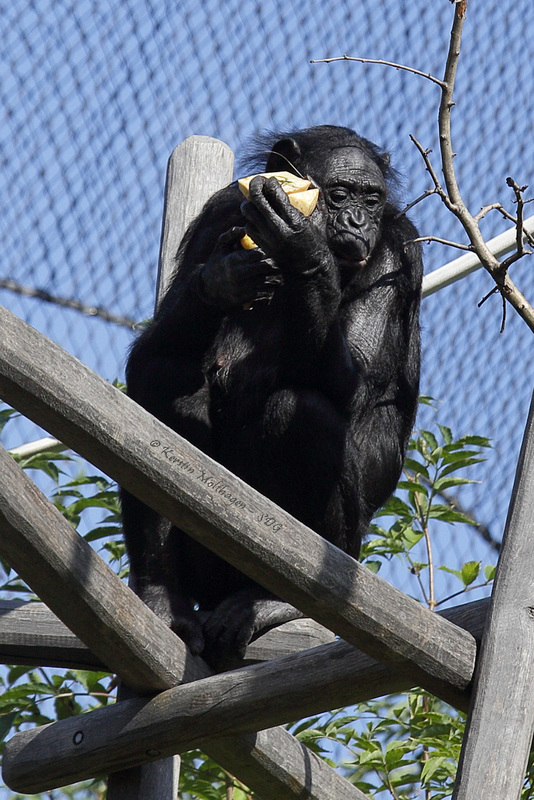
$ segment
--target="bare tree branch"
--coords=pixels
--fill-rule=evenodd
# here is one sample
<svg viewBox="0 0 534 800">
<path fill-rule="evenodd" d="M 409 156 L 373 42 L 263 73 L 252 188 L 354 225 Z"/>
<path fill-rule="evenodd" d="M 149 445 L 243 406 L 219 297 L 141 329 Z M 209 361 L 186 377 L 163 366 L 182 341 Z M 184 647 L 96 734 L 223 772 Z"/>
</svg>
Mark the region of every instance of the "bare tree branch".
<svg viewBox="0 0 534 800">
<path fill-rule="evenodd" d="M 451 131 L 451 112 L 454 105 L 453 94 L 460 51 L 463 27 L 467 10 L 468 0 L 450 0 L 455 5 L 454 16 L 443 80 L 414 68 L 383 60 L 344 56 L 313 61 L 310 63 L 330 63 L 334 61 L 354 61 L 388 66 L 406 71 L 426 78 L 439 86 L 441 91 L 441 98 L 438 115 L 439 142 L 444 185 L 440 182 L 429 157 L 431 150 L 426 150 L 414 137 L 410 137 L 420 152 L 435 188 L 427 191 L 405 209 L 409 209 L 429 195 L 438 194 L 445 205 L 459 220 L 468 236 L 470 245 L 457 245 L 437 237 L 422 237 L 419 241 L 436 241 L 474 252 L 495 281 L 496 288 L 480 302 L 484 303 L 488 296 L 498 291 L 504 300 L 510 303 L 534 333 L 534 309 L 509 277 L 508 269 L 513 263 L 529 253 L 523 245 L 524 237 L 534 247 L 534 238 L 523 230 L 523 209 L 525 202 L 523 192 L 526 187 L 521 187 L 509 178 L 508 183 L 515 193 L 518 212 L 515 218 L 507 212 L 499 202 L 484 206 L 475 217 L 470 213 L 462 198 L 455 173 Z M 501 262 L 491 252 L 480 230 L 479 223 L 490 210 L 497 210 L 516 225 L 516 252 Z M 503 312 L 503 325 L 506 316 Z"/>
<path fill-rule="evenodd" d="M 313 64 L 318 63 L 330 63 L 340 61 L 354 61 L 366 64 L 382 65 L 392 67 L 397 70 L 401 70 L 409 72 L 425 78 L 443 87 L 443 81 L 442 81 L 429 73 L 425 73 L 415 68 L 393 62 L 377 59 L 371 59 L 345 55 L 341 56 L 314 60 L 309 61 Z"/>
<path fill-rule="evenodd" d="M 506 260 L 502 265 L 490 251 L 481 233 L 477 219 L 471 215 L 464 203 L 459 189 L 454 169 L 451 130 L 451 110 L 454 104 L 453 95 L 456 73 L 460 51 L 462 33 L 467 7 L 467 0 L 461 0 L 456 4 L 448 54 L 446 64 L 438 120 L 441 157 L 446 190 L 449 201 L 446 205 L 459 220 L 467 233 L 473 249 L 483 265 L 492 276 L 503 298 L 510 302 L 529 327 L 534 333 L 534 309 L 511 280 L 507 272 Z M 518 237 L 521 243 L 516 260 L 524 255 L 522 243 L 522 224 L 518 219 Z"/>
<path fill-rule="evenodd" d="M 474 252 L 472 246 L 459 243 L 434 236 L 421 236 L 403 243 L 405 245 L 415 243 L 429 243 L 431 242 L 438 243 L 458 249 L 470 252 Z"/>
</svg>

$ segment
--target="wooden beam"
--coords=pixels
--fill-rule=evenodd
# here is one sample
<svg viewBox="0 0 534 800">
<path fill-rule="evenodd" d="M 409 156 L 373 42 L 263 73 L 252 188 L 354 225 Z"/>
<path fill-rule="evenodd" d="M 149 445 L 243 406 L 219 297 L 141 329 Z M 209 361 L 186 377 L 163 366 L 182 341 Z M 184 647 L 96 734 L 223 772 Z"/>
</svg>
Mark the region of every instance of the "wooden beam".
<svg viewBox="0 0 534 800">
<path fill-rule="evenodd" d="M 94 670 L 107 670 L 105 664 L 92 653 L 86 645 L 62 623 L 44 603 L 13 600 L 0 600 L 0 663 Z M 235 659 L 230 668 L 235 668 L 276 658 L 309 649 L 334 640 L 336 636 L 312 620 L 304 618 L 289 622 L 265 632 L 247 647 L 244 659 Z"/>
<path fill-rule="evenodd" d="M 218 554 L 334 632 L 380 660 L 397 663 L 409 662 L 418 678 L 417 683 L 441 692 L 461 693 L 471 679 L 476 649 L 473 637 L 427 610 L 329 543 L 203 454 L 51 341 L 6 310 L 0 309 L 3 340 L 0 355 L 0 396 L 113 477 L 116 481 Z"/>
<path fill-rule="evenodd" d="M 2 600 L 0 604 L 0 663 L 85 669 L 90 670 L 104 670 L 108 668 L 46 607 L 45 603 Z M 243 659 L 237 659 L 229 666 L 234 669 L 279 658 L 333 642 L 335 638 L 331 632 L 311 619 L 304 618 L 286 623 L 264 633 L 248 645 Z M 466 630 L 479 642 L 483 633 L 489 599 L 483 599 L 444 610 L 441 614 L 444 618 Z M 355 666 L 359 658 L 376 668 L 377 662 L 353 648 L 353 652 L 347 662 L 347 669 L 358 669 L 358 683 L 366 680 L 363 669 Z M 384 693 L 391 693 L 388 675 L 396 672 L 396 666 L 383 665 Z M 342 701 L 333 697 L 333 708 L 342 705 Z M 347 672 L 347 680 L 356 680 L 352 672 Z M 414 682 L 408 677 L 405 689 L 409 688 Z M 374 695 L 369 691 L 363 699 L 369 699 Z M 340 649 L 336 648 L 336 658 L 340 658 Z"/>
<path fill-rule="evenodd" d="M 7 745 L 4 760 L 5 781 L 20 793 L 42 791 L 95 774 L 126 767 L 151 758 L 200 746 L 246 782 L 250 752 L 259 747 L 264 761 L 266 750 L 272 749 L 279 770 L 285 770 L 284 759 L 293 765 L 287 772 L 295 778 L 294 758 L 303 767 L 310 754 L 300 751 L 298 743 L 287 741 L 287 734 L 281 729 L 238 738 L 234 734 L 253 730 L 260 720 L 265 724 L 287 721 L 332 708 L 345 706 L 383 694 L 407 690 L 413 685 L 409 671 L 380 664 L 344 642 L 336 641 L 293 656 L 213 677 L 168 691 L 149 701 L 133 700 L 16 735 Z M 469 628 L 478 639 L 482 635 L 488 601 L 483 600 L 446 610 L 443 614 Z M 324 775 L 321 784 L 323 791 L 330 776 Z M 214 729 L 223 735 L 213 738 Z M 348 796 L 331 793 L 329 797 Z M 270 796 L 285 797 L 274 792 Z"/>
<path fill-rule="evenodd" d="M 191 136 L 174 149 L 169 159 L 167 168 L 155 305 L 156 309 L 171 282 L 175 269 L 176 253 L 189 225 L 198 214 L 211 195 L 232 181 L 234 156 L 232 150 L 221 141 L 205 136 Z M 177 786 L 179 778 L 180 760 L 178 756 L 130 770 L 127 774 L 115 773 L 108 782 L 106 800 L 138 800 L 157 796 L 159 800 L 173 800 L 177 795 Z"/>
<path fill-rule="evenodd" d="M 482 798 L 498 798 L 502 800 L 515 800 L 520 797 L 534 732 L 534 400 L 533 396 L 517 470 L 481 651 L 473 688 L 472 704 L 468 718 L 454 794 L 455 800 L 478 800 Z"/>
<path fill-rule="evenodd" d="M 234 154 L 229 146 L 217 139 L 206 136 L 193 135 L 189 137 L 174 149 L 168 161 L 159 259 L 158 280 L 156 295 L 158 303 L 168 288 L 175 270 L 175 258 L 180 244 L 188 226 L 201 211 L 205 203 L 213 194 L 232 181 L 233 175 Z"/>
<path fill-rule="evenodd" d="M 0 600 L 0 663 L 14 665 L 43 666 L 65 668 L 103 670 L 108 669 L 76 635 L 72 633 L 44 603 L 9 600 Z"/>
<path fill-rule="evenodd" d="M 152 699 L 133 699 L 94 711 L 81 717 L 71 718 L 18 734 L 7 744 L 4 756 L 4 777 L 8 785 L 19 792 L 39 792 L 99 774 L 104 774 L 179 752 L 203 746 L 207 738 L 216 748 L 219 738 L 251 733 L 259 727 L 269 727 L 389 692 L 401 691 L 412 684 L 409 666 L 386 667 L 359 653 L 346 642 L 339 641 L 294 655 L 210 677 L 163 692 Z"/>
<path fill-rule="evenodd" d="M 79 535 L 4 449 L 0 447 L 0 509 L 1 551 L 16 570 L 70 628 L 128 685 L 140 692 L 152 691 L 211 673 L 200 658 L 191 656 L 183 644 L 131 591 Z M 231 764 L 236 765 L 234 753 L 241 752 L 244 771 L 251 788 L 261 790 L 266 786 L 279 785 L 279 796 L 290 799 L 311 797 L 311 789 L 299 781 L 305 766 L 292 776 L 273 767 L 272 758 L 275 746 L 263 750 L 258 746 L 251 748 L 247 757 L 248 743 L 228 739 L 217 750 L 223 766 L 225 751 Z M 317 762 L 314 769 L 313 795 L 322 800 L 331 799 L 332 769 L 324 762 Z M 286 751 L 293 754 L 286 764 L 305 763 L 304 753 L 298 742 L 285 730 L 273 736 L 277 747 L 282 739 Z M 157 768 L 158 782 L 166 791 L 174 786 L 175 769 L 169 770 L 163 764 L 163 769 Z M 124 787 L 149 785 L 155 776 L 145 779 L 145 773 L 128 775 Z M 337 795 L 353 800 L 361 800 L 348 782 L 343 792 Z M 209 741 L 205 749 L 209 752 Z"/>
<path fill-rule="evenodd" d="M 210 674 L 202 659 L 191 656 L 183 643 L 118 577 L 35 485 L 4 448 L 0 448 L 0 529 L 2 533 L 0 551 L 12 567 L 30 586 L 68 628 L 79 636 L 90 649 L 110 670 L 119 674 L 132 689 L 145 694 L 167 688 L 184 680 L 191 680 Z M 153 649 L 157 641 L 157 654 Z"/>
</svg>

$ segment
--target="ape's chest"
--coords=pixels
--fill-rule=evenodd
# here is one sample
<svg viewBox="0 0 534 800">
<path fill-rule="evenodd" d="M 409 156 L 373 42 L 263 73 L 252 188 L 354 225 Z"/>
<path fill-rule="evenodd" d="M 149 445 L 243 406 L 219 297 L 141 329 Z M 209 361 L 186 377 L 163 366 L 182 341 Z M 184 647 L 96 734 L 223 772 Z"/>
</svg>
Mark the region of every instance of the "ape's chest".
<svg viewBox="0 0 534 800">
<path fill-rule="evenodd" d="M 280 334 L 278 329 L 265 314 L 261 316 L 252 310 L 242 319 L 227 318 L 224 321 L 205 362 L 204 369 L 208 383 L 219 394 L 232 394 L 243 391 L 256 390 L 267 381 L 271 383 L 278 370 L 280 358 Z"/>
</svg>

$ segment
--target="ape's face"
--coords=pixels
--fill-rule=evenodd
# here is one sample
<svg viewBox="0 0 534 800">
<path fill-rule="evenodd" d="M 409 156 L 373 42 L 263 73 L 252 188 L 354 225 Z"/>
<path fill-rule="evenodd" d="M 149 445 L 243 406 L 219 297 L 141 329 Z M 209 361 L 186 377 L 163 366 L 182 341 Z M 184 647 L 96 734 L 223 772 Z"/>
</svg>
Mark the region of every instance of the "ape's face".
<svg viewBox="0 0 534 800">
<path fill-rule="evenodd" d="M 321 164 L 314 164 L 313 177 L 323 190 L 327 212 L 327 233 L 329 246 L 344 271 L 360 269 L 364 267 L 376 244 L 379 234 L 380 224 L 386 200 L 386 187 L 382 173 L 378 166 L 364 151 L 357 147 L 342 147 L 331 150 L 324 158 Z"/>
</svg>

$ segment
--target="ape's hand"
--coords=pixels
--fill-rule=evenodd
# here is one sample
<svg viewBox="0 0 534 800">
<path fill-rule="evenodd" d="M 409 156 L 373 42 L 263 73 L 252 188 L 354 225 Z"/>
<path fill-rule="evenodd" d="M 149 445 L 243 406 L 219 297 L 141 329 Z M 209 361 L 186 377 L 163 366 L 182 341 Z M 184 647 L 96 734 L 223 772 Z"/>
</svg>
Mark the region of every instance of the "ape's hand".
<svg viewBox="0 0 534 800">
<path fill-rule="evenodd" d="M 266 179 L 257 175 L 250 183 L 249 192 L 250 200 L 242 204 L 241 211 L 246 220 L 246 232 L 276 264 L 284 274 L 297 273 L 303 275 L 313 275 L 317 270 L 334 265 L 333 257 L 329 249 L 326 234 L 326 217 L 321 199 L 316 209 L 310 217 L 304 216 L 298 209 L 294 208 L 276 178 Z"/>
<path fill-rule="evenodd" d="M 281 282 L 281 275 L 271 259 L 259 248 L 245 251 L 239 243 L 245 232 L 244 228 L 234 227 L 219 237 L 210 259 L 199 269 L 197 281 L 197 291 L 202 300 L 225 311 L 255 302 L 270 299 L 275 285 Z"/>
</svg>

